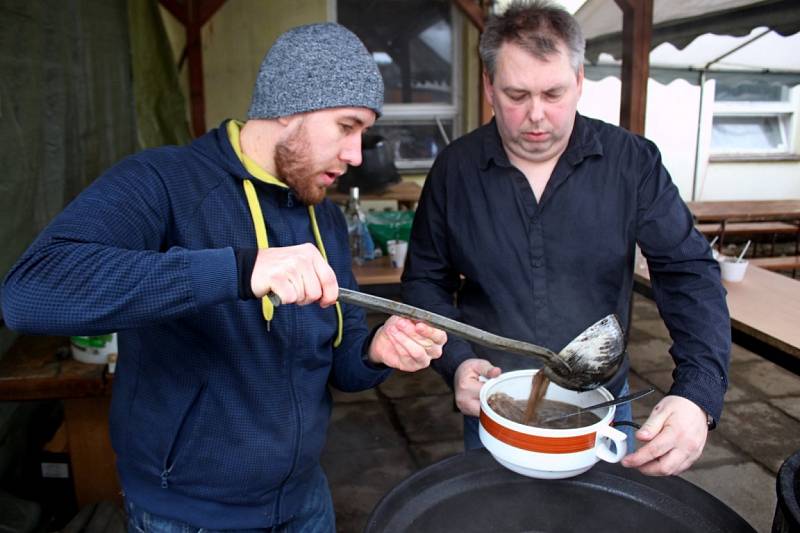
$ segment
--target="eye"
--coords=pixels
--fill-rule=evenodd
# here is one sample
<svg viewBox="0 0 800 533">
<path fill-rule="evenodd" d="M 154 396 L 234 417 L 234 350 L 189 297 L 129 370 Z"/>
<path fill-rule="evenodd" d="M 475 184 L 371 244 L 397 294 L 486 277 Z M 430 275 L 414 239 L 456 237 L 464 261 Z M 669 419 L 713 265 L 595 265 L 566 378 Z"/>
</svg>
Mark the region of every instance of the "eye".
<svg viewBox="0 0 800 533">
<path fill-rule="evenodd" d="M 549 100 L 553 101 L 557 100 L 561 98 L 563 94 L 563 91 L 559 90 L 555 91 L 549 91 L 545 93 L 545 98 Z"/>
<path fill-rule="evenodd" d="M 354 127 L 352 124 L 346 123 L 340 123 L 340 128 L 342 129 L 343 133 L 348 134 L 348 135 L 354 131 Z"/>
</svg>

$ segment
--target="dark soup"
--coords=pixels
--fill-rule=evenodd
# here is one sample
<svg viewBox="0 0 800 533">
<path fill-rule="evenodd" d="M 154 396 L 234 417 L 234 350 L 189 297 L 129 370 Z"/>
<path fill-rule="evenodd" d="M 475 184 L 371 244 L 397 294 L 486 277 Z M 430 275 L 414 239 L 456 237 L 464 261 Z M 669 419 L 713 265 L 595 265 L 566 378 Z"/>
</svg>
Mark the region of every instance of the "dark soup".
<svg viewBox="0 0 800 533">
<path fill-rule="evenodd" d="M 533 417 L 526 425 L 549 429 L 570 429 L 589 426 L 601 421 L 599 417 L 590 411 L 580 413 L 571 417 L 548 421 L 549 419 L 578 412 L 580 408 L 573 404 L 545 399 L 540 399 Z M 527 399 L 515 399 L 504 393 L 500 392 L 490 395 L 486 403 L 500 416 L 517 423 L 524 424 Z"/>
</svg>

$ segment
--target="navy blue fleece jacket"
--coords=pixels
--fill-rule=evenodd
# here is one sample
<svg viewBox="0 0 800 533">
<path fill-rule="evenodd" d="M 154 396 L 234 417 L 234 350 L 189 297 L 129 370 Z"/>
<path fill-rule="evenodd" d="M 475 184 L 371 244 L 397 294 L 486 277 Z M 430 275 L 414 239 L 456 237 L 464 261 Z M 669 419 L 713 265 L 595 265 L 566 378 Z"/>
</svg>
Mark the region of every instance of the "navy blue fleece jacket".
<svg viewBox="0 0 800 533">
<path fill-rule="evenodd" d="M 232 148 L 224 124 L 185 147 L 167 147 L 144 151 L 120 162 L 95 181 L 48 226 L 8 274 L 3 286 L 3 308 L 6 325 L 21 332 L 67 335 L 119 332 L 119 358 L 113 391 L 111 430 L 121 481 L 127 496 L 145 510 L 207 528 L 259 528 L 286 520 L 295 512 L 324 444 L 331 404 L 327 383 L 347 392 L 373 387 L 387 377 L 388 371 L 369 366 L 363 360 L 368 334 L 362 310 L 343 303 L 343 342 L 334 349 L 338 320 L 334 307 L 284 305 L 277 309 L 268 329 L 258 300 L 240 300 L 235 250 L 258 247 L 242 183 L 248 175 Z M 265 219 L 271 247 L 315 242 L 307 209 L 286 189 L 253 180 Z M 354 288 L 345 222 L 340 210 L 327 199 L 314 209 L 329 261 L 341 286 Z"/>
</svg>

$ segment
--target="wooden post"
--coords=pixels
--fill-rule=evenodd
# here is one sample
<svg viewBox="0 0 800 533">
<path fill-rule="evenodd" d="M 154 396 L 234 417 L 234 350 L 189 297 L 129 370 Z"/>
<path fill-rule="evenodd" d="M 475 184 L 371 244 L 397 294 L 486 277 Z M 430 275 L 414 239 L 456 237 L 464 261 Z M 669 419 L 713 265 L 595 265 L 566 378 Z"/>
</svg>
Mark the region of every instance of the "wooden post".
<svg viewBox="0 0 800 533">
<path fill-rule="evenodd" d="M 191 118 L 193 132 L 196 137 L 205 133 L 205 110 L 201 31 L 203 26 L 219 8 L 225 4 L 226 0 L 186 0 L 182 2 L 175 0 L 159 0 L 160 4 L 185 26 L 186 32 L 186 40 L 185 51 L 188 61 Z"/>
<path fill-rule="evenodd" d="M 451 0 L 482 34 L 485 22 L 492 0 L 476 3 L 471 0 Z M 493 116 L 493 110 L 487 99 L 483 86 L 483 67 L 481 62 L 478 79 L 479 109 L 479 119 L 481 124 L 485 124 L 491 120 Z"/>
<path fill-rule="evenodd" d="M 82 507 L 103 500 L 110 499 L 121 505 L 122 495 L 116 471 L 115 455 L 111 446 L 108 423 L 110 396 L 86 398 L 73 398 L 64 400 L 65 424 L 67 432 L 73 479 L 78 506 Z"/>
<path fill-rule="evenodd" d="M 653 0 L 614 0 L 623 12 L 623 51 L 621 105 L 620 110 L 620 125 L 632 132 L 643 135 L 645 130 L 645 121 L 648 78 L 649 80 L 649 57 L 652 35 Z"/>
</svg>

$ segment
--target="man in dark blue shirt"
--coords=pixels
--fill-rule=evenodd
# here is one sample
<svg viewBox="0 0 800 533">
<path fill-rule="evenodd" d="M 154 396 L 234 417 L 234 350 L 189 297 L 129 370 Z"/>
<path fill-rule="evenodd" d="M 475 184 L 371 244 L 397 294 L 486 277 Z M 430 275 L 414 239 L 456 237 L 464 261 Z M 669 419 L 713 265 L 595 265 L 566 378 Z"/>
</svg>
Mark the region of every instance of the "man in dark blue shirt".
<svg viewBox="0 0 800 533">
<path fill-rule="evenodd" d="M 730 340 L 729 317 L 717 265 L 704 238 L 693 227 L 692 218 L 652 142 L 613 126 L 578 115 L 576 110 L 582 87 L 585 40 L 575 19 L 560 8 L 544 2 L 512 6 L 503 15 L 490 18 L 479 45 L 484 66 L 484 89 L 494 109 L 494 120 L 451 144 L 437 159 L 427 178 L 414 223 L 403 281 L 404 300 L 504 336 L 534 342 L 557 352 L 587 327 L 611 312 L 628 326 L 636 243 L 648 261 L 656 303 L 674 342 L 670 352 L 676 364 L 672 389 L 657 405 L 635 438 L 646 443 L 622 462 L 651 475 L 673 475 L 688 469 L 703 451 L 708 429 L 719 419 L 726 387 Z M 441 359 L 432 363 L 454 388 L 457 405 L 465 415 L 465 444 L 477 446 L 480 376 L 494 377 L 502 371 L 535 367 L 536 361 L 511 354 L 495 352 L 451 336 Z M 616 396 L 626 387 L 627 359 L 620 372 L 606 386 Z"/>
</svg>

